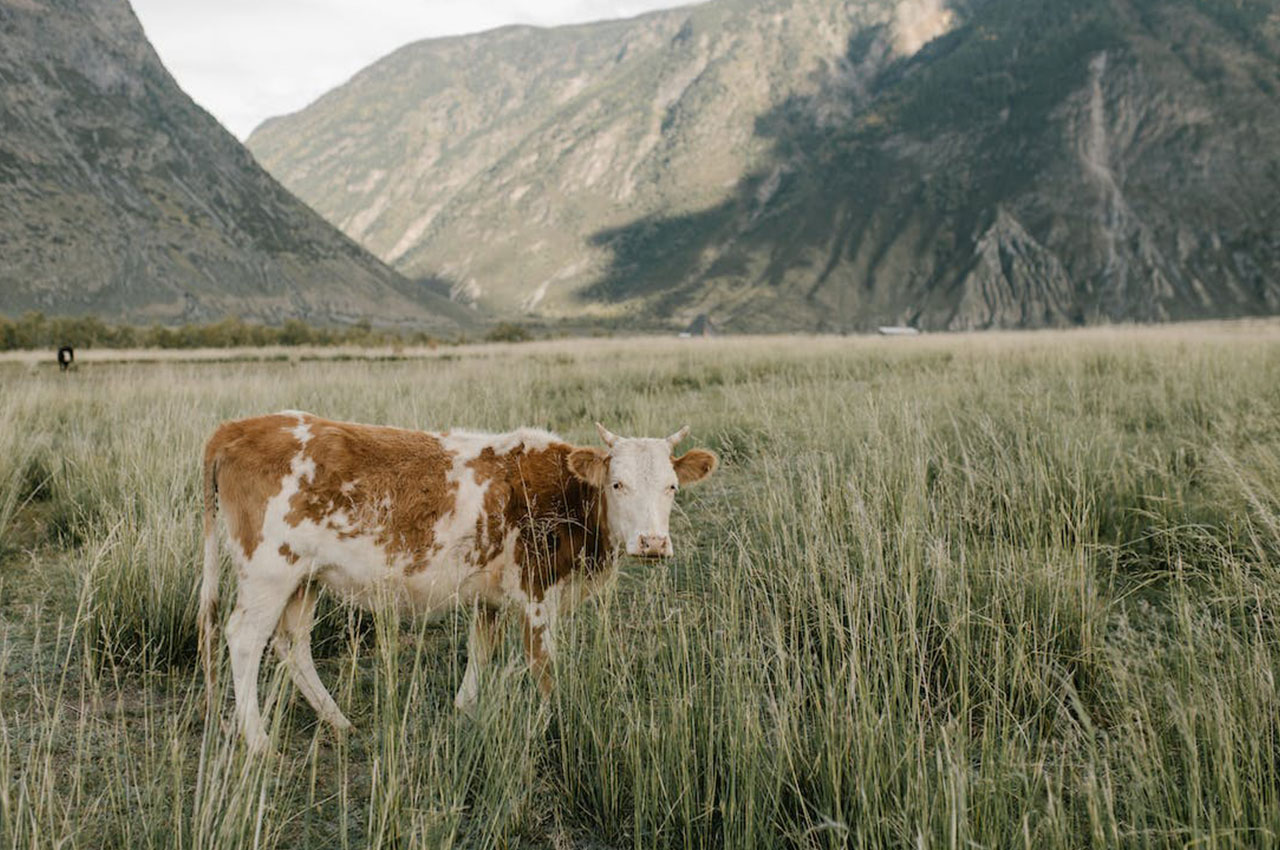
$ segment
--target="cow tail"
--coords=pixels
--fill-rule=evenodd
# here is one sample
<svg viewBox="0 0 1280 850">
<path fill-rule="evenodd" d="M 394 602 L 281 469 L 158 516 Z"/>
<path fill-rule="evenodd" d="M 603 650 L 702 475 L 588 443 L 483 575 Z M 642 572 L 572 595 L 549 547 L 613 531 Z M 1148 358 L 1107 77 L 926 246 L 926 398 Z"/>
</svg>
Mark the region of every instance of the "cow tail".
<svg viewBox="0 0 1280 850">
<path fill-rule="evenodd" d="M 217 490 L 217 457 L 207 452 L 204 463 L 203 480 L 204 510 L 203 515 L 203 567 L 198 606 L 199 651 L 206 691 L 206 705 L 211 717 L 214 707 L 214 689 L 218 664 L 216 654 L 218 614 L 217 608 L 220 578 L 220 563 L 217 530 L 218 495 Z"/>
</svg>

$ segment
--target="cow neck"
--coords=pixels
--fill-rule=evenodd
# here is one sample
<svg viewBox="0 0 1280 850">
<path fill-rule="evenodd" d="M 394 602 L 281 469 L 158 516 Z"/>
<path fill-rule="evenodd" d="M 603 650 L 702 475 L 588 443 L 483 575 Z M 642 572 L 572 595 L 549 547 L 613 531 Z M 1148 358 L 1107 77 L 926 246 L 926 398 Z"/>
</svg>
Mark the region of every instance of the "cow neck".
<svg viewBox="0 0 1280 850">
<path fill-rule="evenodd" d="M 524 568 L 526 591 L 537 599 L 545 588 L 576 573 L 592 574 L 607 568 L 613 561 L 613 547 L 608 528 L 607 506 L 602 492 L 579 479 L 569 469 L 568 456 L 576 447 L 556 443 L 544 450 L 527 454 L 511 467 L 510 487 L 516 496 L 512 501 L 510 518 L 522 524 L 520 555 Z"/>
<path fill-rule="evenodd" d="M 609 532 L 607 506 L 603 491 L 581 480 L 569 468 L 568 457 L 577 447 L 565 444 L 555 444 L 547 449 L 553 460 L 554 476 L 550 484 L 553 491 L 540 493 L 539 502 L 550 509 L 542 511 L 544 518 L 553 517 L 557 514 L 568 524 L 580 530 L 585 538 L 583 543 L 587 545 L 587 554 L 602 558 L 612 552 L 612 543 Z"/>
</svg>

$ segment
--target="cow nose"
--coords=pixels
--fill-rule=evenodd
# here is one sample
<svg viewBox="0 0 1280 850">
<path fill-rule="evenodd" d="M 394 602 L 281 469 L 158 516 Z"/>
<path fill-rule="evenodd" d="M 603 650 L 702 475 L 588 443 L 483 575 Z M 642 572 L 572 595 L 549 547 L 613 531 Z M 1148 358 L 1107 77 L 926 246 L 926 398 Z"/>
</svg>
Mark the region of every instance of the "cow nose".
<svg viewBox="0 0 1280 850">
<path fill-rule="evenodd" d="M 667 535 L 655 534 L 640 534 L 638 542 L 638 554 L 644 557 L 663 557 L 672 555 L 672 548 L 670 539 Z"/>
</svg>

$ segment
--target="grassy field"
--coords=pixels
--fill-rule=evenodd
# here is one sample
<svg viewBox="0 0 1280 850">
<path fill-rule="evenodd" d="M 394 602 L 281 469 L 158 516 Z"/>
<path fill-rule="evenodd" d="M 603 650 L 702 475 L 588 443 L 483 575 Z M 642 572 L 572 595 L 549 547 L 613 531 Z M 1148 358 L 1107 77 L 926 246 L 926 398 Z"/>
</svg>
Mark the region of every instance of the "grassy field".
<svg viewBox="0 0 1280 850">
<path fill-rule="evenodd" d="M 1280 835 L 1280 324 L 912 339 L 765 339 L 597 341 L 451 349 L 446 356 L 386 360 L 88 363 L 69 375 L 24 361 L 0 362 L 0 848 L 635 847 L 1274 847 Z M 554 697 L 543 703 L 524 671 L 515 628 L 482 688 L 479 716 L 463 718 L 451 706 L 464 662 L 466 619 L 396 623 L 329 607 L 316 631 L 321 674 L 357 729 L 341 739 L 321 727 L 273 663 L 265 673 L 276 756 L 249 760 L 224 725 L 206 729 L 195 639 L 200 445 L 219 420 L 285 408 L 420 428 L 542 426 L 591 444 L 597 418 L 619 433 L 663 435 L 688 422 L 694 444 L 720 451 L 724 467 L 709 484 L 684 493 L 672 525 L 678 557 L 660 565 L 626 563 L 615 586 L 567 624 Z"/>
</svg>

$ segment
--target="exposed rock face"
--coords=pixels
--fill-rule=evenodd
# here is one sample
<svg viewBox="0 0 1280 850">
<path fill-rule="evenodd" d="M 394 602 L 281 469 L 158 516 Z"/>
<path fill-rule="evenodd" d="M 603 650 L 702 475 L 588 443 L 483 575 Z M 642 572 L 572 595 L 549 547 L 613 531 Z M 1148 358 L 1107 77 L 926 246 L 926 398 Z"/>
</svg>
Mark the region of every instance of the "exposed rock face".
<svg viewBox="0 0 1280 850">
<path fill-rule="evenodd" d="M 300 113 L 263 125 L 248 144 L 268 167 L 330 219 L 412 276 L 438 272 L 455 282 L 453 294 L 503 311 L 556 314 L 629 312 L 682 325 L 704 313 L 726 329 L 855 329 L 912 322 L 927 328 L 1035 327 L 1091 322 L 1168 320 L 1280 312 L 1280 11 L 1260 0 L 984 0 L 873 2 L 855 0 L 718 1 L 621 22 L 553 30 L 514 29 L 405 47 Z"/>
<path fill-rule="evenodd" d="M 961 280 L 959 297 L 954 314 L 946 323 L 948 328 L 965 330 L 1006 325 L 1033 327 L 1060 325 L 1072 323 L 1073 293 L 1069 276 L 1057 257 L 1034 240 L 1014 218 L 1000 208 L 995 221 L 976 243 L 974 254 L 975 263 Z"/>
<path fill-rule="evenodd" d="M 464 309 L 404 279 L 326 223 L 267 175 L 232 136 L 188 99 L 164 69 L 125 0 L 0 0 L 0 279 L 0 312 L 14 314 L 33 309 L 55 314 L 94 314 L 114 320 L 163 322 L 218 319 L 230 314 L 271 322 L 294 317 L 321 322 L 340 322 L 366 318 L 385 323 L 408 322 L 446 332 L 472 320 Z"/>
</svg>

